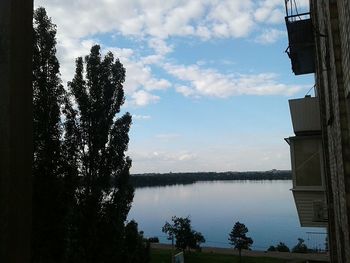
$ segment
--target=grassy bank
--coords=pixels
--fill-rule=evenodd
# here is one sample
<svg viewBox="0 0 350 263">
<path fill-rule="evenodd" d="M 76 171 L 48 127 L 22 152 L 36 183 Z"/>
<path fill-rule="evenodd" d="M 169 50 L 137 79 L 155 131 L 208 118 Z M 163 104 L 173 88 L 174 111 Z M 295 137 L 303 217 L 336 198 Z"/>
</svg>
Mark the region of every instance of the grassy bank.
<svg viewBox="0 0 350 263">
<path fill-rule="evenodd" d="M 185 262 L 188 263 L 239 263 L 239 257 L 235 255 L 222 254 L 214 253 L 196 252 L 192 252 L 185 255 Z M 171 263 L 171 250 L 165 249 L 157 249 L 153 248 L 151 251 L 151 263 Z M 287 262 L 286 260 L 273 258 L 263 257 L 242 257 L 242 263 L 283 263 Z"/>
</svg>

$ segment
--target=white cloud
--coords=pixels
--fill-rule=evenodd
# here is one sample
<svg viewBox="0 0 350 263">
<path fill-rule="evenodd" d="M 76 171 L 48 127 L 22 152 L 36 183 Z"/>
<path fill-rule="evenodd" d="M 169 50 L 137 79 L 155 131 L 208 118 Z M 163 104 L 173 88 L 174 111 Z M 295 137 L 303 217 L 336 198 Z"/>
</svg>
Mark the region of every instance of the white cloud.
<svg viewBox="0 0 350 263">
<path fill-rule="evenodd" d="M 299 9 L 302 8 L 307 10 L 309 7 L 309 0 L 296 0 L 297 5 Z"/>
<path fill-rule="evenodd" d="M 164 58 L 164 56 L 163 55 L 155 54 L 153 55 L 146 56 L 141 58 L 140 62 L 141 62 L 145 65 L 158 64 L 162 62 Z"/>
<path fill-rule="evenodd" d="M 145 172 L 169 172 L 168 168 L 176 171 L 184 171 L 183 166 L 187 166 L 190 167 L 197 158 L 199 156 L 195 153 L 190 151 L 185 150 L 175 151 L 153 150 L 147 151 L 142 150 L 140 151 L 131 150 L 127 153 L 133 160 L 134 166 L 140 166 L 138 167 L 133 167 L 133 172 L 139 172 L 139 170 Z M 144 169 L 145 167 L 151 165 L 151 166 Z M 159 171 L 160 166 L 162 171 Z M 156 170 L 153 169 L 157 166 Z"/>
<path fill-rule="evenodd" d="M 260 1 L 259 4 L 258 8 L 254 11 L 254 17 L 257 22 L 264 23 L 268 23 L 273 24 L 282 23 L 284 20 L 285 13 L 284 12 L 284 8 L 283 6 L 284 2 L 279 0 L 267 0 L 263 1 Z"/>
<path fill-rule="evenodd" d="M 141 1 L 120 0 L 116 1 L 104 0 L 89 1 L 53 0 L 35 0 L 35 6 L 44 5 L 57 24 L 59 31 L 63 32 L 67 37 L 79 39 L 100 33 L 113 32 L 119 32 L 125 36 L 146 37 L 164 40 L 172 36 L 195 36 L 203 39 L 231 37 L 235 38 L 246 37 L 254 31 L 256 23 L 276 23 L 281 22 L 281 18 L 284 11 L 281 0 L 254 1 L 250 0 L 241 1 L 237 0 L 169 0 L 165 1 L 153 0 Z"/>
<path fill-rule="evenodd" d="M 134 61 L 130 59 L 120 59 L 127 71 L 126 74 L 126 80 L 124 86 L 128 95 L 132 95 L 133 94 L 140 89 L 143 89 L 148 91 L 157 90 L 162 90 L 166 89 L 171 86 L 170 81 L 163 79 L 159 79 L 153 76 L 151 68 L 145 63 L 142 60 L 138 61 Z"/>
<path fill-rule="evenodd" d="M 149 115 L 139 115 L 133 114 L 132 117 L 133 121 L 134 119 L 137 120 L 147 120 L 151 119 L 151 116 Z"/>
<path fill-rule="evenodd" d="M 75 71 L 75 59 L 78 57 L 87 55 L 90 51 L 92 45 L 94 45 L 97 41 L 93 39 L 89 39 L 81 40 L 69 38 L 59 32 L 57 37 L 58 41 L 57 46 L 57 56 L 59 60 L 60 64 L 60 71 L 62 76 L 62 80 L 65 85 L 69 81 L 71 81 L 74 75 Z"/>
<path fill-rule="evenodd" d="M 168 141 L 176 139 L 180 137 L 180 134 L 174 133 L 168 133 L 166 134 L 158 134 L 155 136 L 158 140 L 159 139 L 163 140 Z"/>
<path fill-rule="evenodd" d="M 172 46 L 168 46 L 166 42 L 162 39 L 158 38 L 151 38 L 148 42 L 149 46 L 155 50 L 156 54 L 164 56 L 165 55 L 168 53 L 172 52 L 173 48 Z"/>
<path fill-rule="evenodd" d="M 54 0 L 35 0 L 35 6 L 44 5 L 57 27 L 58 55 L 61 65 L 62 78 L 65 83 L 72 79 L 75 70 L 74 61 L 76 57 L 88 54 L 91 46 L 98 42 L 97 35 L 105 33 L 118 35 L 139 41 L 142 45 L 147 44 L 155 53 L 142 57 L 138 50 L 116 48 L 112 45 L 102 47 L 113 51 L 127 69 L 126 80 L 124 85 L 128 102 L 133 105 L 144 106 L 157 101 L 161 98 L 154 94 L 154 90 L 164 90 L 172 86 L 168 80 L 156 77 L 151 66 L 159 66 L 166 61 L 166 56 L 175 50 L 175 46 L 169 43 L 170 37 L 183 36 L 198 37 L 204 40 L 219 38 L 236 38 L 249 37 L 259 29 L 259 24 L 268 24 L 281 22 L 281 14 L 283 10 L 283 1 L 277 0 L 254 1 L 250 0 L 241 1 L 237 0 L 169 0 L 165 1 L 155 0 L 140 1 L 120 0 L 115 1 L 107 0 L 86 1 Z M 275 79 L 265 74 L 254 76 L 238 75 L 234 76 L 224 75 L 214 70 L 204 70 L 191 66 L 172 66 L 166 66 L 169 73 L 188 83 L 175 86 L 176 90 L 186 96 L 196 96 L 201 95 L 221 97 L 243 94 L 279 94 L 284 93 L 291 94 L 295 89 L 277 83 Z M 277 40 L 283 33 L 275 29 L 266 29 L 254 40 L 260 43 L 268 44 Z M 302 0 L 302 7 L 306 1 Z M 253 80 L 257 77 L 258 81 Z"/>
<path fill-rule="evenodd" d="M 204 13 L 205 9 L 203 2 L 199 1 L 185 1 L 180 4 L 172 9 L 165 18 L 164 25 L 163 25 L 166 32 L 171 35 L 174 31 L 178 35 L 192 35 L 195 33 L 195 29 L 190 23 L 201 18 Z"/>
<path fill-rule="evenodd" d="M 283 37 L 287 37 L 286 32 L 286 31 L 279 30 L 271 28 L 269 29 L 264 29 L 261 33 L 261 34 L 256 37 L 255 41 L 262 44 L 270 44 L 275 42 L 279 39 Z"/>
<path fill-rule="evenodd" d="M 157 55 L 153 58 L 149 57 L 141 58 L 137 61 L 135 57 L 135 51 L 129 48 L 119 48 L 106 46 L 102 46 L 102 52 L 103 54 L 109 51 L 113 52 L 115 58 L 118 58 L 126 69 L 126 77 L 124 87 L 127 97 L 132 96 L 133 105 L 141 106 L 145 106 L 149 103 L 157 101 L 160 97 L 150 94 L 149 92 L 155 90 L 163 90 L 169 88 L 171 85 L 169 81 L 165 79 L 160 79 L 154 76 L 151 69 L 148 65 L 161 61 L 163 59 Z M 57 55 L 60 61 L 62 80 L 64 84 L 72 80 L 75 72 L 75 59 L 80 56 L 84 57 L 89 54 L 92 45 L 99 43 L 96 39 L 88 39 L 80 40 L 73 38 L 67 38 L 63 35 L 58 34 Z M 138 91 L 143 89 L 149 91 L 146 93 Z"/>
<path fill-rule="evenodd" d="M 208 16 L 207 20 L 209 21 L 209 28 L 212 28 L 212 35 L 216 37 L 244 37 L 248 35 L 253 30 L 254 26 L 254 21 L 252 12 L 254 7 L 253 1 L 248 0 L 244 1 L 215 1 L 211 6 Z"/>
<path fill-rule="evenodd" d="M 195 91 L 191 88 L 187 86 L 182 85 L 177 87 L 176 86 L 176 91 L 180 93 L 186 97 L 187 97 L 191 96 L 195 94 Z"/>
<path fill-rule="evenodd" d="M 179 86 L 176 90 L 186 96 L 191 96 L 195 95 L 200 96 L 210 96 L 222 98 L 238 95 L 284 95 L 289 96 L 299 91 L 302 87 L 294 86 L 289 86 L 277 82 L 277 75 L 269 73 L 247 75 L 241 74 L 232 74 L 226 75 L 218 72 L 212 69 L 202 69 L 197 65 L 183 66 L 185 65 L 174 65 L 169 63 L 164 65 L 164 69 L 170 74 L 182 81 L 186 82 L 186 86 Z"/>
<path fill-rule="evenodd" d="M 187 153 L 180 155 L 178 159 L 180 161 L 186 161 L 191 160 L 195 158 L 196 158 L 196 154 L 192 154 Z"/>
<path fill-rule="evenodd" d="M 157 96 L 143 90 L 141 90 L 134 92 L 131 96 L 131 102 L 130 100 L 131 105 L 138 106 L 145 106 L 151 103 L 155 103 L 156 102 L 160 99 L 159 96 Z"/>
<path fill-rule="evenodd" d="M 195 35 L 196 35 L 201 38 L 201 39 L 206 40 L 210 39 L 211 35 L 211 34 L 210 30 L 207 27 L 200 25 L 196 28 L 196 31 Z"/>
</svg>

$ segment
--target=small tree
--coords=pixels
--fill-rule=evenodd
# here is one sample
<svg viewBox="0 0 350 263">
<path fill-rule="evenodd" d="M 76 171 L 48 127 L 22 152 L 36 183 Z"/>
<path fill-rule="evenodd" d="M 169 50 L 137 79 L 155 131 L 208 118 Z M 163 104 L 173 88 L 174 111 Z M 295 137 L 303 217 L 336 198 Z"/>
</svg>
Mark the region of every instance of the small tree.
<svg viewBox="0 0 350 263">
<path fill-rule="evenodd" d="M 166 222 L 162 229 L 163 232 L 168 234 L 168 239 L 176 238 L 176 248 L 183 250 L 187 248 L 199 249 L 201 243 L 205 243 L 205 239 L 203 235 L 199 232 L 192 230 L 191 221 L 189 217 L 184 218 L 173 216 L 172 219 L 173 224 Z"/>
<path fill-rule="evenodd" d="M 305 243 L 304 244 L 304 239 L 300 238 L 298 238 L 298 242 L 296 246 L 294 248 L 293 246 L 292 252 L 295 253 L 307 253 L 308 251 L 308 249 Z"/>
<path fill-rule="evenodd" d="M 272 245 L 266 250 L 270 252 L 276 251 L 276 250 L 275 246 Z"/>
<path fill-rule="evenodd" d="M 126 224 L 125 231 L 125 248 L 127 253 L 124 253 L 122 260 L 122 262 L 129 263 L 147 263 L 150 261 L 150 257 L 149 253 L 150 247 L 149 241 L 144 238 L 143 235 L 143 231 L 139 232 L 138 229 L 138 224 L 133 220 Z"/>
<path fill-rule="evenodd" d="M 288 246 L 285 245 L 285 243 L 281 242 L 276 246 L 276 250 L 280 252 L 290 252 L 290 248 L 289 250 Z"/>
<path fill-rule="evenodd" d="M 244 249 L 249 249 L 249 248 L 253 243 L 253 242 L 252 238 L 246 236 L 248 229 L 245 225 L 239 222 L 236 222 L 229 235 L 228 241 L 229 240 L 230 241 L 229 243 L 235 248 L 239 250 L 239 254 L 240 260 L 241 262 L 241 250 Z"/>
</svg>

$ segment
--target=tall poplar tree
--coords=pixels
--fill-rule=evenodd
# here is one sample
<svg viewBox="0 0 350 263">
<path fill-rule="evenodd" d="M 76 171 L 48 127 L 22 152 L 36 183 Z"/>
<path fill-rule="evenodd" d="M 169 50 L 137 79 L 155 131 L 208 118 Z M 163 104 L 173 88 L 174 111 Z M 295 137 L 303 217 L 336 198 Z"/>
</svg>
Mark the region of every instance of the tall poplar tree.
<svg viewBox="0 0 350 263">
<path fill-rule="evenodd" d="M 125 79 L 125 69 L 118 59 L 114 59 L 113 55 L 110 51 L 103 59 L 100 52 L 100 46 L 96 45 L 91 48 L 90 54 L 84 58 L 79 57 L 76 61 L 76 70 L 74 78 L 68 85 L 72 100 L 77 105 L 76 109 L 70 108 L 70 116 L 66 119 L 71 122 L 72 134 L 76 141 L 75 145 L 76 167 L 79 178 L 79 186 L 76 192 L 77 203 L 74 212 L 75 220 L 71 229 L 71 248 L 69 257 L 72 262 L 117 262 L 125 257 L 125 222 L 130 209 L 134 191 L 129 181 L 131 161 L 125 154 L 129 140 L 128 134 L 131 123 L 131 115 L 127 113 L 117 116 L 124 101 L 123 83 Z"/>
<path fill-rule="evenodd" d="M 61 113 L 60 109 L 63 101 L 65 91 L 61 83 L 59 69 L 59 63 L 56 57 L 56 27 L 46 13 L 45 8 L 38 8 L 34 13 L 33 29 L 34 33 L 33 50 L 33 144 L 34 148 L 33 152 L 34 156 L 33 161 L 33 208 L 32 231 L 32 262 L 61 262 L 64 249 L 65 232 L 65 226 L 64 219 L 66 212 L 66 204 L 62 201 L 63 192 L 61 139 L 62 133 Z"/>
<path fill-rule="evenodd" d="M 59 63 L 56 57 L 56 27 L 46 13 L 45 8 L 38 8 L 34 13 L 33 27 L 34 31 L 33 51 L 33 138 L 34 146 L 33 177 L 33 216 L 32 239 L 32 263 L 86 262 L 93 263 L 106 262 L 145 263 L 149 261 L 149 248 L 138 231 L 136 222 L 125 223 L 131 206 L 134 190 L 129 181 L 131 161 L 125 154 L 129 140 L 128 134 L 131 123 L 131 115 L 127 113 L 119 116 L 121 106 L 124 102 L 123 83 L 125 79 L 125 69 L 119 61 L 114 59 L 113 54 L 109 53 L 102 58 L 98 44 L 92 47 L 90 55 L 76 60 L 76 70 L 74 78 L 68 85 L 68 93 L 63 87 L 60 80 Z"/>
</svg>

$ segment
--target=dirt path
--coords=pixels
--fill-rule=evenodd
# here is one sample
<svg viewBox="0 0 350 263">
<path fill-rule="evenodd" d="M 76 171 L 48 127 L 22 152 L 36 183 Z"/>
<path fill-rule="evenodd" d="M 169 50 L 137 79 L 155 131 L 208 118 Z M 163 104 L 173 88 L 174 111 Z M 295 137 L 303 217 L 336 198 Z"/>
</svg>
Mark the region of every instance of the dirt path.
<svg viewBox="0 0 350 263">
<path fill-rule="evenodd" d="M 320 261 L 325 262 L 329 262 L 329 255 L 324 253 L 306 253 L 308 254 L 300 253 L 278 252 L 251 251 L 243 250 L 242 255 L 253 257 L 268 257 L 284 259 L 289 260 L 295 260 L 295 262 L 299 262 L 300 259 L 302 261 L 307 260 Z M 238 255 L 238 251 L 233 249 L 226 248 L 208 247 L 202 247 L 202 253 L 210 253 L 227 254 Z M 165 244 L 152 243 L 151 246 L 152 248 L 167 249 L 171 249 L 171 245 Z"/>
</svg>

